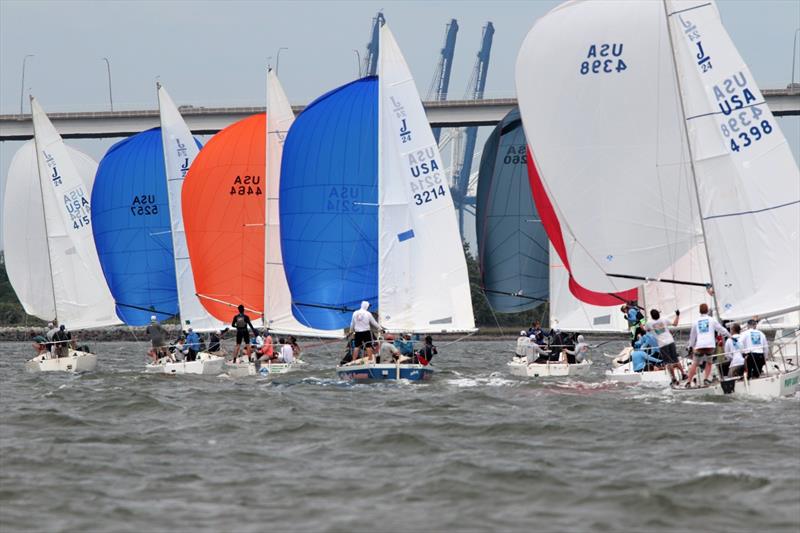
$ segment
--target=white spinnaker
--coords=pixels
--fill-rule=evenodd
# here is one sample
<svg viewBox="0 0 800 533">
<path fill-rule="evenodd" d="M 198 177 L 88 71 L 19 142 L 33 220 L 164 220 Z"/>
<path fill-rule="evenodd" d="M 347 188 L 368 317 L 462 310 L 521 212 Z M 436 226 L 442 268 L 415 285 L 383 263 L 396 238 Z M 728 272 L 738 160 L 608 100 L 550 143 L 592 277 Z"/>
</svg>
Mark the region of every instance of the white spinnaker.
<svg viewBox="0 0 800 533">
<path fill-rule="evenodd" d="M 36 100 L 31 97 L 31 103 L 38 171 L 26 178 L 39 183 L 44 216 L 41 228 L 47 231 L 40 237 L 47 243 L 52 277 L 53 296 L 58 320 L 71 329 L 79 329 L 106 326 L 120 323 L 115 311 L 114 301 L 105 281 L 94 244 L 91 222 L 90 198 L 96 164 L 89 166 L 83 157 L 76 162 Z M 32 202 L 23 208 L 34 210 L 38 207 L 38 203 Z M 32 259 L 46 262 L 45 258 L 37 257 Z"/>
<path fill-rule="evenodd" d="M 442 160 L 410 71 L 388 26 L 384 24 L 380 31 L 379 82 L 379 310 L 381 324 L 388 330 L 424 332 L 465 331 L 475 329 L 466 262 Z"/>
<path fill-rule="evenodd" d="M 283 145 L 286 135 L 294 120 L 294 114 L 288 99 L 275 73 L 270 69 L 267 75 L 267 153 L 265 218 L 266 222 L 265 235 L 265 280 L 264 311 L 265 325 L 277 333 L 341 339 L 344 335 L 342 330 L 320 330 L 307 327 L 297 321 L 292 314 L 292 300 L 282 260 L 280 237 L 280 215 L 279 208 L 280 174 Z"/>
<path fill-rule="evenodd" d="M 569 274 L 551 243 L 550 248 L 550 263 L 549 292 L 550 296 L 549 311 L 551 328 L 557 328 L 564 331 L 595 332 L 628 332 L 627 322 L 619 308 L 624 302 L 614 306 L 596 306 L 582 302 L 573 296 L 569 288 Z"/>
<path fill-rule="evenodd" d="M 197 297 L 184 229 L 181 202 L 181 193 L 184 179 L 199 150 L 192 134 L 166 90 L 159 83 L 158 93 L 162 139 L 170 211 L 171 229 L 180 315 L 180 321 L 183 327 L 191 326 L 195 331 L 209 331 L 221 329 L 226 325 L 209 315 Z"/>
<path fill-rule="evenodd" d="M 753 78 L 722 24 L 715 4 L 710 0 L 697 1 L 667 1 L 668 12 L 691 146 L 714 288 L 721 317 L 731 319 L 774 315 L 800 308 L 800 173 L 786 141 Z"/>
<path fill-rule="evenodd" d="M 523 43 L 516 63 L 516 85 L 523 126 L 536 164 L 562 226 L 573 278 L 581 285 L 597 292 L 615 292 L 639 286 L 640 281 L 608 277 L 611 273 L 654 278 L 696 245 L 700 239 L 696 211 L 691 203 L 692 180 L 663 6 L 658 2 L 608 1 L 600 2 L 567 2 L 538 20 Z"/>
</svg>

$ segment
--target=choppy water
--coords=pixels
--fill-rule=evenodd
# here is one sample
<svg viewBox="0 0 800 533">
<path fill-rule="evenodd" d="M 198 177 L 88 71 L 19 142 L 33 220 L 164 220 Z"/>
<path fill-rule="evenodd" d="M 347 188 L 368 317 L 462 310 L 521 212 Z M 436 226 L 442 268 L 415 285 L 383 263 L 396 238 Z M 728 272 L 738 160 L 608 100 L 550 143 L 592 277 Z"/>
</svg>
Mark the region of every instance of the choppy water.
<svg viewBox="0 0 800 533">
<path fill-rule="evenodd" d="M 441 531 L 797 531 L 800 526 L 800 399 L 765 402 L 730 399 L 677 400 L 667 391 L 603 382 L 604 358 L 596 355 L 593 375 L 582 380 L 538 382 L 512 377 L 504 369 L 512 343 L 474 341 L 447 346 L 434 361 L 438 372 L 431 383 L 351 385 L 336 380 L 332 369 L 336 357 L 319 348 L 307 370 L 272 379 L 145 375 L 142 371 L 144 344 L 99 342 L 94 348 L 101 356 L 97 372 L 83 375 L 30 375 L 22 371 L 29 345 L 17 343 L 0 344 L 0 527 L 4 531 Z M 617 351 L 621 343 L 605 346 Z"/>
</svg>

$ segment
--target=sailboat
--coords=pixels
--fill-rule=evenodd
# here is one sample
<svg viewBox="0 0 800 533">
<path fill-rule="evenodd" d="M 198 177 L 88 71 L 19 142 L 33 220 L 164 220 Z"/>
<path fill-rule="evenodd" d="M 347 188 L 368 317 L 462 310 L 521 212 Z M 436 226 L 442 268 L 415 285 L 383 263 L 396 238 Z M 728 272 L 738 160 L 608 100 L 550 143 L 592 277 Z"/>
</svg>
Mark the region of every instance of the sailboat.
<svg viewBox="0 0 800 533">
<path fill-rule="evenodd" d="M 484 147 L 480 164 L 476 204 L 476 231 L 479 263 L 483 290 L 492 309 L 500 313 L 516 313 L 533 309 L 548 300 L 549 253 L 547 236 L 536 209 L 528 180 L 526 144 L 519 111 L 515 108 L 506 115 L 489 136 Z"/>
<path fill-rule="evenodd" d="M 180 324 L 183 329 L 191 328 L 197 333 L 223 330 L 224 323 L 212 316 L 202 305 L 196 293 L 192 268 L 189 256 L 183 220 L 182 193 L 184 180 L 201 148 L 200 143 L 195 140 L 173 101 L 163 86 L 158 82 L 157 87 L 159 103 L 162 149 L 169 205 L 170 229 Z M 190 374 L 215 375 L 222 372 L 225 360 L 223 356 L 201 350 L 194 361 L 175 361 L 161 360 L 146 366 L 148 372 L 171 374 Z"/>
<path fill-rule="evenodd" d="M 659 274 L 698 247 L 704 252 L 709 270 L 700 279 L 670 280 L 681 284 L 711 283 L 717 318 L 731 320 L 778 315 L 800 309 L 800 249 L 796 229 L 800 224 L 800 179 L 790 150 L 750 73 L 723 27 L 714 1 L 667 1 L 659 2 L 570 2 L 557 7 L 536 23 L 523 44 L 516 65 L 517 90 L 523 123 L 536 168 L 562 222 L 571 236 L 565 251 L 574 278 L 593 291 L 627 291 L 643 281 L 658 280 Z M 776 396 L 794 393 L 800 369 L 788 367 L 733 387 L 732 394 Z M 723 393 L 721 383 L 710 391 Z"/>
<path fill-rule="evenodd" d="M 34 139 L 21 147 L 14 156 L 9 171 L 3 211 L 5 258 L 9 280 L 26 312 L 45 320 L 55 319 L 73 331 L 119 324 L 111 295 L 103 277 L 93 241 L 90 196 L 97 163 L 84 154 L 66 146 L 35 98 L 31 97 Z M 56 357 L 47 352 L 26 362 L 26 370 L 33 372 L 48 371 L 93 371 L 97 362 L 96 354 L 70 347 L 66 357 Z"/>
<path fill-rule="evenodd" d="M 284 143 L 280 190 L 281 244 L 285 271 L 292 297 L 292 313 L 301 324 L 322 329 L 345 328 L 362 300 L 378 306 L 380 327 L 390 332 L 436 333 L 475 330 L 467 271 L 452 202 L 437 147 L 409 69 L 387 24 L 380 29 L 379 76 L 360 79 L 338 88 L 317 99 L 297 117 Z M 431 365 L 379 363 L 339 365 L 336 375 L 346 380 L 425 380 L 433 374 Z"/>
<path fill-rule="evenodd" d="M 277 335 L 291 335 L 321 338 L 343 338 L 344 334 L 341 328 L 328 330 L 311 328 L 299 322 L 293 315 L 291 296 L 283 264 L 280 239 L 280 174 L 284 142 L 295 117 L 287 96 L 275 72 L 269 68 L 267 75 L 267 136 L 265 180 L 265 210 L 264 323 L 275 341 Z M 302 359 L 296 359 L 291 363 L 267 361 L 262 363 L 252 362 L 226 363 L 226 372 L 233 377 L 258 375 L 267 376 L 286 373 L 305 364 Z"/>
</svg>

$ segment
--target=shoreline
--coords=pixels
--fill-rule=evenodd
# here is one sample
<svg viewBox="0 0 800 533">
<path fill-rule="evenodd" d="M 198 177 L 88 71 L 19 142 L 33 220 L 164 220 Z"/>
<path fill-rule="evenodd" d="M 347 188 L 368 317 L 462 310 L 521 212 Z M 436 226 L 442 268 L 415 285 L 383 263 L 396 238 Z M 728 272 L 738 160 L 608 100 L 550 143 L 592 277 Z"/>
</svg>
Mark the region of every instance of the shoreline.
<svg viewBox="0 0 800 533">
<path fill-rule="evenodd" d="M 145 332 L 146 326 L 129 327 L 125 325 L 87 330 L 72 332 L 78 342 L 107 341 L 147 342 L 147 337 Z M 495 326 L 480 329 L 475 333 L 447 333 L 433 334 L 434 339 L 438 341 L 450 341 L 462 338 L 476 340 L 505 339 L 515 340 L 522 327 L 518 329 L 511 327 L 500 329 Z M 0 326 L 0 342 L 23 342 L 31 340 L 30 333 L 43 334 L 47 327 L 35 326 Z M 593 338 L 614 339 L 626 339 L 627 335 L 623 333 L 616 333 L 588 332 L 584 334 Z M 177 337 L 180 330 L 179 326 L 175 324 L 161 324 L 168 333 L 170 338 Z M 300 336 L 297 338 L 306 341 L 319 339 L 315 337 L 304 337 Z M 230 330 L 225 334 L 224 339 L 230 339 L 234 334 Z M 336 342 L 334 338 L 329 341 Z"/>
</svg>

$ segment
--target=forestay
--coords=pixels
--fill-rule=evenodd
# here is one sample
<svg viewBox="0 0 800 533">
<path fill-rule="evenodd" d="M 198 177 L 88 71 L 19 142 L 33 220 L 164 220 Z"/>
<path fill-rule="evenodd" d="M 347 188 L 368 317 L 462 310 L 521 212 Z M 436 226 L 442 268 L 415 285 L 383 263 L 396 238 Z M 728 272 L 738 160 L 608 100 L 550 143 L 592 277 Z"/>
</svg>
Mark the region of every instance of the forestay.
<svg viewBox="0 0 800 533">
<path fill-rule="evenodd" d="M 516 63 L 517 94 L 525 132 L 543 182 L 565 234 L 565 251 L 573 278 L 590 291 L 609 292 L 635 288 L 640 281 L 610 277 L 606 274 L 656 276 L 699 243 L 701 229 L 691 197 L 692 179 L 663 7 L 659 2 L 633 2 L 627 1 L 571 2 L 557 7 L 537 22 L 524 41 Z"/>
<path fill-rule="evenodd" d="M 92 219 L 90 197 L 96 165 L 82 154 L 73 159 L 76 152 L 67 148 L 36 100 L 31 97 L 31 103 L 37 164 L 36 172 L 19 178 L 32 181 L 36 186 L 10 187 L 4 200 L 12 213 L 18 209 L 19 216 L 10 227 L 19 228 L 19 221 L 38 216 L 43 222 L 34 224 L 30 229 L 37 228 L 42 232 L 29 237 L 45 244 L 44 255 L 39 245 L 31 246 L 15 238 L 4 241 L 11 272 L 19 272 L 18 266 L 36 271 L 35 263 L 49 265 L 49 271 L 45 277 L 28 280 L 36 285 L 36 289 L 46 292 L 49 288 L 45 279 L 52 279 L 52 296 L 55 315 L 38 315 L 45 320 L 56 318 L 70 329 L 90 328 L 118 324 L 112 297 L 103 278 L 92 235 Z M 51 311 L 37 298 L 29 301 L 39 311 Z M 30 169 L 31 165 L 23 160 L 20 168 Z M 37 187 L 39 200 L 34 200 Z M 24 290 L 33 289 L 29 283 Z"/>
<path fill-rule="evenodd" d="M 247 309 L 254 323 L 259 323 L 263 312 L 264 288 L 264 239 L 266 144 L 266 114 L 257 114 L 232 124 L 213 136 L 192 163 L 183 185 L 181 204 L 185 232 L 197 293 L 203 306 L 216 319 L 226 322 L 236 313 L 236 308 L 240 303 Z"/>
<path fill-rule="evenodd" d="M 126 324 L 136 326 L 148 324 L 152 314 L 163 320 L 178 314 L 178 307 L 170 223 L 169 206 L 160 128 L 154 128 L 117 142 L 109 149 L 99 164 L 92 193 L 93 232 L 97 251 L 106 281 L 115 300 L 117 316 Z"/>
<path fill-rule="evenodd" d="M 378 178 L 378 83 L 376 77 L 367 77 L 339 87 L 315 100 L 296 118 L 286 138 L 283 149 L 280 180 L 280 224 L 282 257 L 293 304 L 292 313 L 301 324 L 318 329 L 333 329 L 349 327 L 352 313 L 366 299 L 375 308 L 377 303 L 378 235 L 377 212 Z"/>
<path fill-rule="evenodd" d="M 388 330 L 424 332 L 463 331 L 475 329 L 466 263 L 442 160 L 410 71 L 388 26 L 384 24 L 380 31 L 379 81 L 380 134 L 379 147 L 379 308 L 381 325 Z"/>
<path fill-rule="evenodd" d="M 496 312 L 511 313 L 533 309 L 548 298 L 548 238 L 534 203 L 526 168 L 527 162 L 526 141 L 518 109 L 514 109 L 506 115 L 489 136 L 483 148 L 479 174 L 476 207 L 476 230 L 479 262 L 483 287 L 490 305 Z"/>
<path fill-rule="evenodd" d="M 704 1 L 666 1 L 669 20 L 691 145 L 706 242 L 717 301 L 722 318 L 740 318 L 778 314 L 800 308 L 800 173 L 787 143 L 752 76 L 722 24 L 715 3 Z"/>
<path fill-rule="evenodd" d="M 280 239 L 280 182 L 283 145 L 290 127 L 294 121 L 294 115 L 287 97 L 275 73 L 270 69 L 267 75 L 267 158 L 265 192 L 266 196 L 265 264 L 264 303 L 265 325 L 276 332 L 288 334 L 323 337 L 343 337 L 343 330 L 322 330 L 310 328 L 300 323 L 293 315 L 291 295 L 283 264 Z"/>
</svg>

